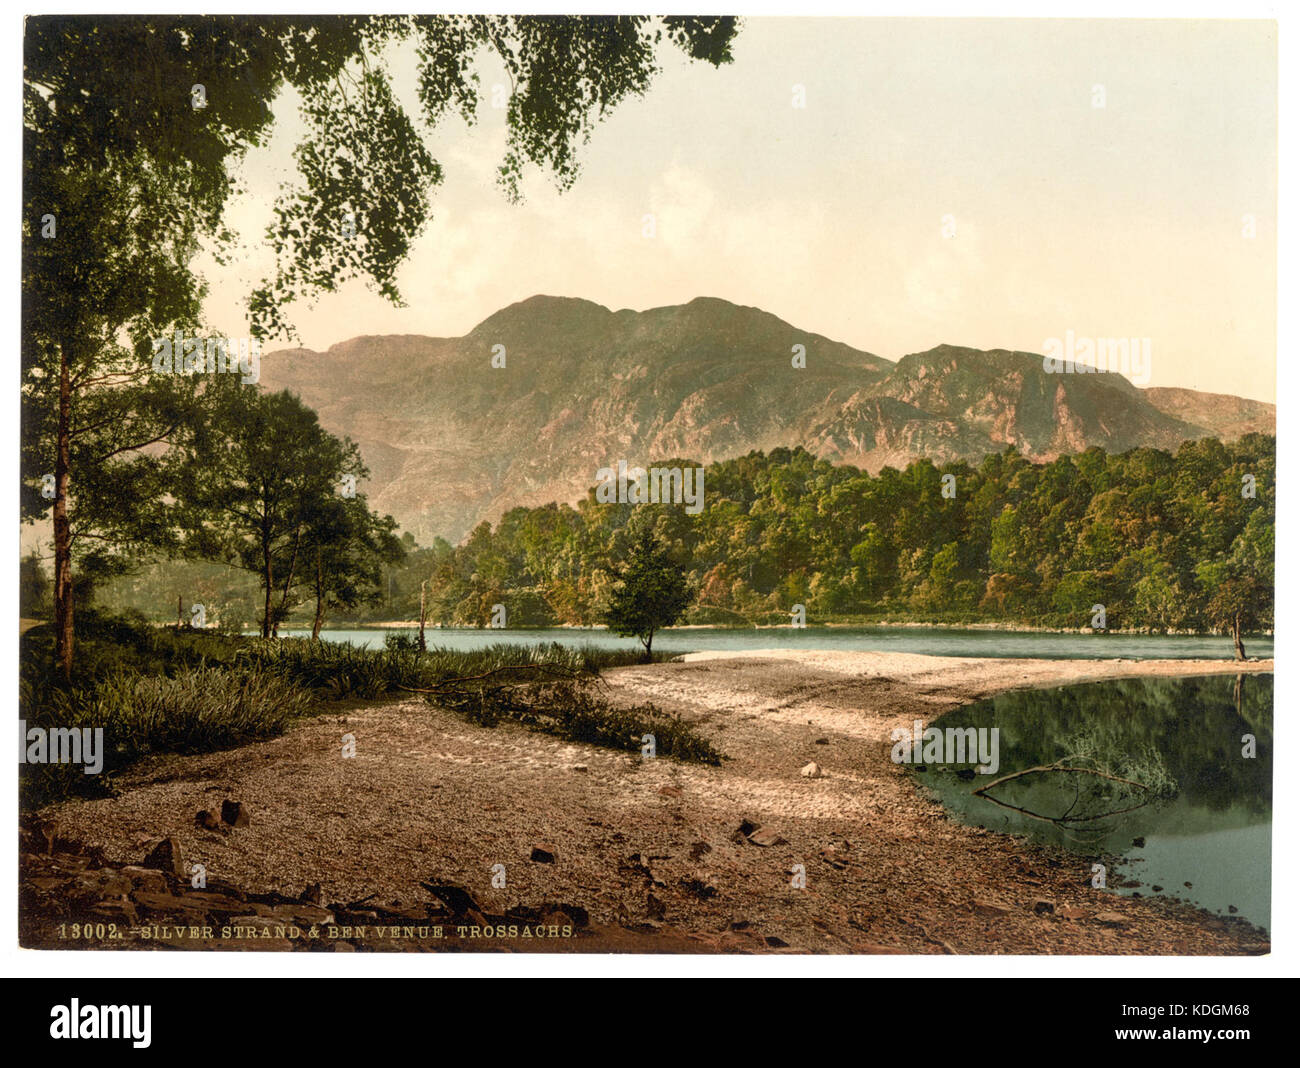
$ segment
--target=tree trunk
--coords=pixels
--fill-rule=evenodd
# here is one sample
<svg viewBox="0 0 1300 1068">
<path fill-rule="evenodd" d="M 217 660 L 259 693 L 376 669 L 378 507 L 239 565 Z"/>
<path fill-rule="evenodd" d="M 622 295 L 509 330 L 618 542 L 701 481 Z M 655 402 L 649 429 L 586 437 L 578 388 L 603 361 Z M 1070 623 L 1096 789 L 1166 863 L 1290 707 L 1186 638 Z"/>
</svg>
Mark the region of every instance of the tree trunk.
<svg viewBox="0 0 1300 1068">
<path fill-rule="evenodd" d="M 651 647 L 653 639 L 653 631 L 648 635 L 643 642 L 645 650 L 644 663 L 652 663 Z"/>
<path fill-rule="evenodd" d="M 274 588 L 274 584 L 270 552 L 269 547 L 264 543 L 263 549 L 264 561 L 264 572 L 263 579 L 265 590 L 264 611 L 261 629 L 261 635 L 264 640 L 271 637 L 272 600 Z"/>
<path fill-rule="evenodd" d="M 1231 630 L 1234 645 L 1235 659 L 1243 662 L 1247 659 L 1241 635 L 1242 631 L 1241 626 L 1241 620 L 1239 616 L 1233 619 Z"/>
<path fill-rule="evenodd" d="M 316 556 L 316 581 L 315 585 L 316 605 L 311 637 L 312 641 L 318 641 L 324 618 L 323 576 L 319 549 Z"/>
<path fill-rule="evenodd" d="M 420 589 L 420 608 L 418 642 L 418 648 L 421 653 L 427 652 L 425 633 L 426 611 L 426 581 L 422 581 Z"/>
<path fill-rule="evenodd" d="M 183 596 L 178 593 L 177 618 L 176 628 L 179 633 L 183 628 Z"/>
<path fill-rule="evenodd" d="M 55 560 L 54 576 L 55 638 L 55 659 L 57 671 L 67 680 L 71 680 L 74 645 L 74 616 L 70 521 L 68 514 L 68 496 L 70 469 L 71 380 L 67 347 L 65 342 L 60 344 L 60 372 L 55 469 L 55 495 L 53 507 L 53 521 Z"/>
<path fill-rule="evenodd" d="M 294 535 L 293 550 L 284 584 L 277 617 L 271 629 L 271 636 L 278 638 L 278 630 L 281 620 L 287 616 L 287 603 L 295 575 L 301 538 L 301 525 L 295 529 Z"/>
</svg>

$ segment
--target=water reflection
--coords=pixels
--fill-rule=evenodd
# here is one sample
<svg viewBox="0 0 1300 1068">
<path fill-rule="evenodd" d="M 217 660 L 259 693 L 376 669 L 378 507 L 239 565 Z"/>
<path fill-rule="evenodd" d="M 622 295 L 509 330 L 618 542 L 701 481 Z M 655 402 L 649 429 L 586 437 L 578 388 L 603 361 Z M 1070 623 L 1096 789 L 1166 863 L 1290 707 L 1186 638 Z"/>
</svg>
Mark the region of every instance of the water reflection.
<svg viewBox="0 0 1300 1068">
<path fill-rule="evenodd" d="M 1085 857 L 1119 856 L 1120 862 L 1108 879 L 1108 890 L 1177 896 L 1220 912 L 1236 912 L 1267 928 L 1269 917 L 1273 678 L 1269 674 L 1168 679 L 1134 679 L 1010 693 L 959 709 L 933 722 L 934 728 L 998 728 L 1001 764 L 996 774 L 981 774 L 973 764 L 931 765 L 920 778 L 961 821 L 1048 842 Z"/>
</svg>

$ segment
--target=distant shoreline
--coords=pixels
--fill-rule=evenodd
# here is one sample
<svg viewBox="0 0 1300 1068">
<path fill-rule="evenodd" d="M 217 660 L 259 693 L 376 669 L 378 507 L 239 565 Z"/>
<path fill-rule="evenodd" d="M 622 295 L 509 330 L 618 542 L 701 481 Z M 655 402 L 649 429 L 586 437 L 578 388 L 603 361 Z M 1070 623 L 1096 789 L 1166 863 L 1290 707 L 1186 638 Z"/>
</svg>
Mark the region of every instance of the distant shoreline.
<svg viewBox="0 0 1300 1068">
<path fill-rule="evenodd" d="M 1146 628 L 1110 628 L 1100 633 L 1090 627 L 1070 628 L 994 622 L 942 623 L 916 621 L 834 622 L 807 624 L 801 628 L 793 628 L 788 624 L 758 624 L 747 626 L 720 624 L 686 624 L 663 628 L 657 633 L 707 630 L 744 631 L 762 630 L 783 631 L 794 629 L 811 630 L 856 629 L 925 629 L 1037 634 L 1096 635 L 1099 639 L 1109 635 L 1158 637 L 1188 637 L 1221 638 L 1227 636 L 1216 631 L 1176 630 L 1165 631 Z M 350 630 L 417 630 L 419 621 L 393 621 L 332 624 L 322 629 L 327 631 Z M 502 629 L 505 633 L 558 630 L 609 633 L 609 627 L 602 625 L 555 624 L 544 626 L 514 626 Z M 494 629 L 486 626 L 436 626 L 425 623 L 426 632 L 480 632 Z M 1273 629 L 1243 633 L 1243 638 L 1275 637 Z M 289 630 L 309 629 L 309 625 L 283 627 Z"/>
</svg>

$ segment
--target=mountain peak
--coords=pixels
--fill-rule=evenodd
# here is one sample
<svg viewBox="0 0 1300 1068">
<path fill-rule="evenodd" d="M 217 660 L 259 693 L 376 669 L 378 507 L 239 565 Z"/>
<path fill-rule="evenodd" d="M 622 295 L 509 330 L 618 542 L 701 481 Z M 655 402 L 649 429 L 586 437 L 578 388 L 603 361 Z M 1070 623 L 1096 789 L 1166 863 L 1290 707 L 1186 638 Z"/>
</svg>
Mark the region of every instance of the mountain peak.
<svg viewBox="0 0 1300 1068">
<path fill-rule="evenodd" d="M 466 336 L 481 337 L 506 330 L 511 331 L 519 324 L 528 324 L 535 327 L 558 329 L 570 329 L 611 317 L 613 313 L 606 307 L 585 299 L 538 294 L 509 305 L 484 319 Z"/>
<path fill-rule="evenodd" d="M 512 507 L 582 500 L 599 469 L 620 458 L 634 465 L 677 456 L 703 464 L 774 448 L 802 446 L 821 458 L 873 471 L 917 459 L 976 461 L 1009 445 L 1039 461 L 1097 445 L 1114 453 L 1142 445 L 1172 451 L 1189 438 L 1273 430 L 1275 412 L 1268 406 L 1185 391 L 1145 391 L 1112 374 L 1048 374 L 1035 354 L 943 344 L 892 363 L 782 320 L 769 312 L 707 295 L 658 309 L 614 311 L 586 299 L 537 294 L 490 315 L 464 337 L 364 336 L 332 347 L 335 360 L 271 359 L 263 363 L 262 384 L 269 389 L 289 388 L 318 410 L 322 425 L 357 442 L 371 473 L 367 491 L 375 508 L 392 514 L 425 545 L 435 534 L 456 540 L 484 519 L 494 521 Z M 798 349 L 807 360 L 792 363 Z"/>
</svg>

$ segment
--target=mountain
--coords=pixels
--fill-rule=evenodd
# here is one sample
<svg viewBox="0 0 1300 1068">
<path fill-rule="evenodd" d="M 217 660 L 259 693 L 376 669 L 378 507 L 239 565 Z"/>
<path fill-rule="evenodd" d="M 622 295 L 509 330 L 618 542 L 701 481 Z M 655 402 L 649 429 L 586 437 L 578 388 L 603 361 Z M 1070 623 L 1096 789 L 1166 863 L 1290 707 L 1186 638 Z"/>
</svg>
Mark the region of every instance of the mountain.
<svg viewBox="0 0 1300 1068">
<path fill-rule="evenodd" d="M 1275 406 L 1239 397 L 1178 388 L 1152 387 L 1144 391 L 1148 401 L 1165 413 L 1208 430 L 1226 440 L 1232 440 L 1252 432 L 1275 434 Z"/>
<path fill-rule="evenodd" d="M 1144 445 L 1173 451 L 1186 439 L 1221 435 L 1230 418 L 1211 419 L 1216 406 L 1166 397 L 1161 405 L 1120 374 L 1044 373 L 1042 355 L 1002 350 L 984 351 L 942 344 L 932 350 L 903 357 L 882 381 L 857 393 L 822 426 L 810 449 L 819 455 L 874 471 L 885 465 L 900 466 L 922 455 L 938 462 L 959 459 L 973 460 L 1010 444 L 1036 461 L 1097 446 L 1113 453 Z M 1236 426 L 1272 425 L 1272 406 L 1234 398 L 1224 398 L 1252 408 L 1249 416 L 1239 411 Z M 1190 391 L 1171 390 L 1195 398 L 1211 396 Z"/>
<path fill-rule="evenodd" d="M 373 508 L 392 514 L 424 543 L 437 533 L 456 541 L 482 519 L 494 520 L 511 507 L 581 499 L 602 466 L 677 458 L 706 462 L 776 447 L 802 445 L 822 457 L 874 471 L 918 458 L 974 460 L 1010 444 L 1037 460 L 1097 445 L 1114 452 L 1142 445 L 1174 450 L 1183 439 L 1274 430 L 1273 405 L 1180 389 L 1139 389 L 1117 374 L 1045 374 L 1040 355 L 942 345 L 892 362 L 795 327 L 766 312 L 711 298 L 645 311 L 612 311 L 586 300 L 537 296 L 500 310 L 459 339 L 409 335 L 356 337 L 322 352 L 291 348 L 263 355 L 261 381 L 264 388 L 293 390 L 318 412 L 327 429 L 356 439 L 371 471 L 368 492 Z M 807 366 L 792 367 L 793 347 L 802 345 Z"/>
</svg>

